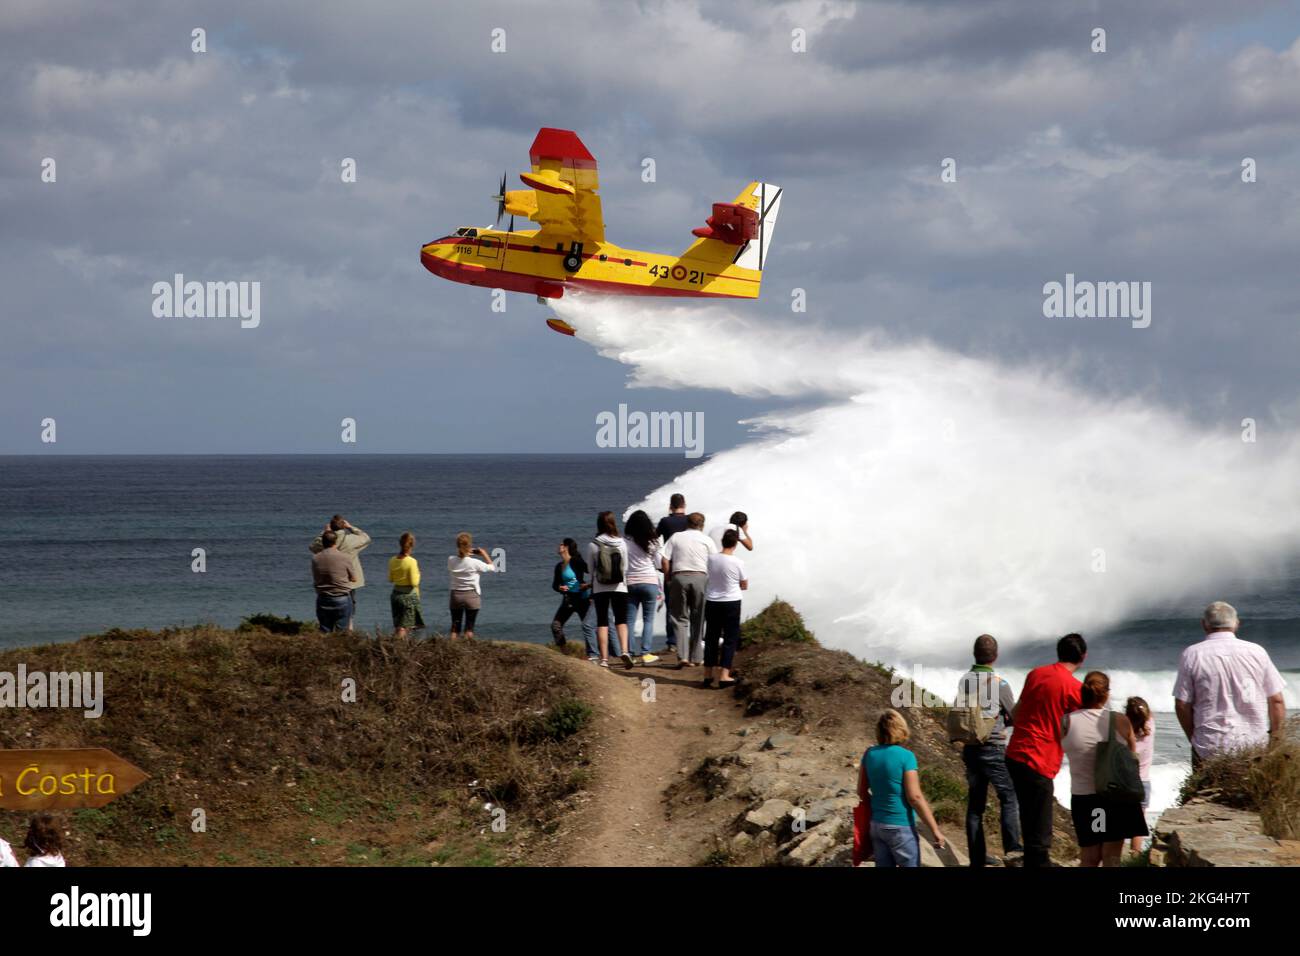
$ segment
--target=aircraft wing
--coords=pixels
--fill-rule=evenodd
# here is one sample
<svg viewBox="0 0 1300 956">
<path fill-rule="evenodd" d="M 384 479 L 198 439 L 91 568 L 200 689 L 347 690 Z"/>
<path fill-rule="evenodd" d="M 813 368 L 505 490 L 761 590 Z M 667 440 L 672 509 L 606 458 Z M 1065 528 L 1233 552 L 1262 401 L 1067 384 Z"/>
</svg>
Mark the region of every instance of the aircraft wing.
<svg viewBox="0 0 1300 956">
<path fill-rule="evenodd" d="M 542 234 L 555 241 L 578 242 L 602 242 L 604 238 L 603 216 L 598 191 L 597 162 L 573 131 L 542 127 L 530 148 L 531 172 L 520 174 L 520 179 L 532 189 L 506 193 L 506 211 L 529 218 L 540 225 Z"/>
</svg>

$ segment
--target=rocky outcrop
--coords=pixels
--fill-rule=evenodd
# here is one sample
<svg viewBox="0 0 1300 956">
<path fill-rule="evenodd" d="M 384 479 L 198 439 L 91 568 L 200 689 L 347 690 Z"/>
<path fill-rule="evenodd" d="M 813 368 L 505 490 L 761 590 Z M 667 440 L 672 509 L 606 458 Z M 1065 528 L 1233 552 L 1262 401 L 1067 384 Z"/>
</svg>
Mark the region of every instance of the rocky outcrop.
<svg viewBox="0 0 1300 956">
<path fill-rule="evenodd" d="M 1163 811 L 1153 831 L 1152 864 L 1174 867 L 1217 866 L 1300 866 L 1300 841 L 1282 841 L 1263 835 L 1259 814 L 1230 807 L 1201 798 L 1194 798 L 1183 805 Z"/>
<path fill-rule="evenodd" d="M 766 736 L 743 730 L 738 748 L 705 759 L 693 775 L 710 799 L 738 799 L 744 808 L 735 820 L 725 851 L 736 862 L 798 866 L 850 866 L 852 857 L 853 809 L 858 802 L 856 782 L 857 753 L 843 753 L 834 743 L 806 734 L 776 733 Z M 962 866 L 967 862 L 960 852 L 950 847 L 941 853 L 922 840 L 922 866 Z"/>
</svg>

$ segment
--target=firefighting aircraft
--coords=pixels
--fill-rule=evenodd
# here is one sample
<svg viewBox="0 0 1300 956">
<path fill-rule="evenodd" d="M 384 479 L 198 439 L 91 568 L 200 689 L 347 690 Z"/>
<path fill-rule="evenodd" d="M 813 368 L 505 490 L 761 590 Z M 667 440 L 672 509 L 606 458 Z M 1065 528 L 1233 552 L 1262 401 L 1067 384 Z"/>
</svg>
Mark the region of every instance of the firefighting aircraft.
<svg viewBox="0 0 1300 956">
<path fill-rule="evenodd" d="M 568 288 L 620 295 L 757 298 L 783 190 L 770 184 L 752 182 L 731 202 L 715 202 L 705 226 L 691 230 L 697 239 L 678 256 L 622 248 L 606 240 L 598 189 L 597 162 L 573 131 L 543 127 L 530 148 L 531 171 L 519 176 L 528 189 L 507 191 L 504 173 L 497 196 L 497 218 L 493 227 L 465 227 L 421 247 L 421 262 L 431 273 L 456 282 L 536 295 L 539 302 L 560 298 Z M 539 224 L 539 229 L 515 232 L 514 216 L 521 216 Z M 554 317 L 547 322 L 552 329 L 572 336 L 573 328 Z M 506 212 L 511 216 L 509 230 L 497 229 Z"/>
</svg>

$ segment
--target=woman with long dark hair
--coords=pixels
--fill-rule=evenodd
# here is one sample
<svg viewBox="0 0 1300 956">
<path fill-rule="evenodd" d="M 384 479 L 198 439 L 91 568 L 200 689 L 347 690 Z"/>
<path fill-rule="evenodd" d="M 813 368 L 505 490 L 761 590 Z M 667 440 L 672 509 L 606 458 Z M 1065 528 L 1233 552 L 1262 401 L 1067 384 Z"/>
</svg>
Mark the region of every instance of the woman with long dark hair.
<svg viewBox="0 0 1300 956">
<path fill-rule="evenodd" d="M 624 535 L 628 556 L 627 579 L 629 616 L 629 641 L 632 649 L 639 649 L 639 660 L 643 665 L 659 660 L 653 653 L 653 640 L 656 611 L 663 598 L 658 573 L 661 562 L 661 549 L 660 536 L 646 511 L 637 510 L 626 520 Z M 643 618 L 639 646 L 636 634 L 636 625 L 638 614 Z"/>
<path fill-rule="evenodd" d="M 24 846 L 30 855 L 25 864 L 26 867 L 62 867 L 66 866 L 62 851 L 62 837 L 60 829 L 54 817 L 49 814 L 40 814 L 31 819 Z"/>
<path fill-rule="evenodd" d="M 571 538 L 564 538 L 556 548 L 559 559 L 554 569 L 552 589 L 561 595 L 561 602 L 551 623 L 552 638 L 559 647 L 566 643 L 564 625 L 570 617 L 576 615 L 580 622 L 585 638 L 588 660 L 593 663 L 599 661 L 596 633 L 591 614 L 591 587 L 588 567 L 575 540 Z"/>
<path fill-rule="evenodd" d="M 1128 719 L 1132 728 L 1135 740 L 1135 751 L 1139 765 L 1139 774 L 1145 792 L 1141 805 L 1144 812 L 1148 809 L 1151 797 L 1151 778 L 1150 773 L 1154 750 L 1155 730 L 1154 720 L 1148 703 L 1141 697 L 1134 696 L 1127 699 L 1125 707 L 1125 715 Z M 1134 854 L 1141 853 L 1146 838 L 1141 836 L 1132 837 L 1131 849 Z"/>
</svg>

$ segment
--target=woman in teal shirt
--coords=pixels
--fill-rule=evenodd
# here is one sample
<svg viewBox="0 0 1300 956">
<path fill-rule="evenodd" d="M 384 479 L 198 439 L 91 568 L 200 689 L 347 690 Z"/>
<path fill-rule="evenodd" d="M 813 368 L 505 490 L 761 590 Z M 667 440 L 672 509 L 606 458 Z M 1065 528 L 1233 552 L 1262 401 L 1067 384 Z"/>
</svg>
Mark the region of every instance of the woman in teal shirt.
<svg viewBox="0 0 1300 956">
<path fill-rule="evenodd" d="M 883 712 L 877 722 L 877 745 L 868 749 L 862 757 L 859 779 L 859 795 L 862 800 L 870 800 L 871 810 L 870 833 L 876 867 L 918 867 L 920 860 L 919 836 L 915 826 L 916 812 L 934 835 L 935 846 L 941 850 L 947 845 L 920 787 L 917 761 L 913 752 L 900 745 L 911 736 L 906 721 L 897 711 L 890 709 Z"/>
</svg>

